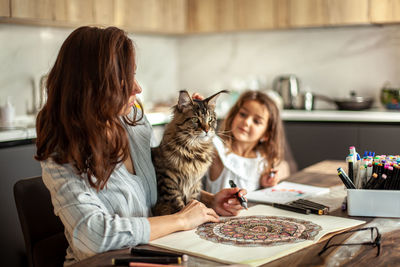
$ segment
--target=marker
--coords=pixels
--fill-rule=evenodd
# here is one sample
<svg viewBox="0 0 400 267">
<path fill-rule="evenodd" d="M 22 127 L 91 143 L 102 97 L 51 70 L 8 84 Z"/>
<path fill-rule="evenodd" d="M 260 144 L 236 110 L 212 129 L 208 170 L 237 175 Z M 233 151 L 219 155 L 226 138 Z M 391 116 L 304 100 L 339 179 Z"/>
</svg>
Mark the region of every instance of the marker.
<svg viewBox="0 0 400 267">
<path fill-rule="evenodd" d="M 290 203 L 293 204 L 295 204 L 303 207 L 307 209 L 310 209 L 311 213 L 314 213 L 319 215 L 328 214 L 329 209 L 330 208 L 326 206 L 321 204 L 304 199 L 299 199 L 294 201 Z"/>
<path fill-rule="evenodd" d="M 385 182 L 386 182 L 387 176 L 385 173 L 383 174 L 379 177 L 378 178 L 373 188 L 371 189 L 382 189 L 382 185 L 383 187 Z"/>
<path fill-rule="evenodd" d="M 377 182 L 378 176 L 378 174 L 377 173 L 373 173 L 369 180 L 367 182 L 365 186 L 365 189 L 370 189 L 374 187 L 376 182 Z"/>
<path fill-rule="evenodd" d="M 159 257 L 163 256 L 172 257 L 182 257 L 182 259 L 184 262 L 188 260 L 188 255 L 169 252 L 159 251 L 141 248 L 132 247 L 130 250 L 130 254 L 132 255 L 141 256 L 155 256 Z"/>
<path fill-rule="evenodd" d="M 340 166 L 337 170 L 338 172 L 338 176 L 339 176 L 346 187 L 346 188 L 350 189 L 354 189 L 356 188 L 354 184 L 347 175 L 341 167 Z"/>
<path fill-rule="evenodd" d="M 347 197 L 345 197 L 342 203 L 341 208 L 342 211 L 346 211 L 347 209 Z"/>
<path fill-rule="evenodd" d="M 305 208 L 289 204 L 285 204 L 273 203 L 272 206 L 276 208 L 282 209 L 299 213 L 305 214 L 309 214 L 311 213 L 310 209 Z"/>
<path fill-rule="evenodd" d="M 240 196 L 239 198 L 239 192 L 238 192 L 235 194 L 241 205 L 241 206 L 247 210 L 248 209 L 247 202 L 243 196 Z M 234 182 L 233 180 L 229 180 L 229 185 L 230 183 L 231 188 L 236 188 L 237 186 Z"/>
<path fill-rule="evenodd" d="M 182 265 L 171 265 L 151 263 L 135 262 L 130 262 L 129 265 L 129 267 L 165 267 L 163 266 L 172 267 L 182 267 Z"/>
<path fill-rule="evenodd" d="M 288 205 L 301 208 L 303 209 L 310 210 L 310 214 L 311 213 L 319 215 L 324 215 L 325 213 L 326 212 L 322 209 L 315 207 L 299 203 L 293 202 L 289 202 Z"/>
<path fill-rule="evenodd" d="M 352 156 L 348 156 L 347 159 L 348 165 L 348 169 L 349 177 L 354 183 L 354 178 L 353 173 L 354 169 L 353 166 L 353 158 Z"/>
<path fill-rule="evenodd" d="M 274 167 L 272 164 L 271 167 L 270 176 L 269 174 L 270 178 L 274 178 L 276 173 L 276 171 L 271 171 L 275 168 Z"/>
<path fill-rule="evenodd" d="M 182 262 L 182 258 L 180 257 L 132 257 L 130 258 L 113 258 L 111 262 L 114 266 L 122 265 L 123 266 L 129 266 L 130 263 L 154 263 L 165 264 L 174 263 L 181 264 Z"/>
</svg>

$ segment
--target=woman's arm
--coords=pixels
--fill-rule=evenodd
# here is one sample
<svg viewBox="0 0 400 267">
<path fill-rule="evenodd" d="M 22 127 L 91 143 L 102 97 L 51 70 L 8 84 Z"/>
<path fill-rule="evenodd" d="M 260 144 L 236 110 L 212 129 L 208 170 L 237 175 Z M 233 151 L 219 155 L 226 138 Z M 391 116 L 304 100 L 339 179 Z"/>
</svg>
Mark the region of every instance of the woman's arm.
<svg viewBox="0 0 400 267">
<path fill-rule="evenodd" d="M 194 228 L 203 223 L 208 222 L 218 222 L 219 218 L 213 209 L 207 208 L 203 203 L 193 200 L 186 205 L 182 210 L 177 213 L 170 215 L 160 216 L 147 218 L 149 219 L 151 229 L 150 234 L 150 240 L 153 240 L 168 234 L 178 231 L 185 230 L 189 230 Z"/>
</svg>

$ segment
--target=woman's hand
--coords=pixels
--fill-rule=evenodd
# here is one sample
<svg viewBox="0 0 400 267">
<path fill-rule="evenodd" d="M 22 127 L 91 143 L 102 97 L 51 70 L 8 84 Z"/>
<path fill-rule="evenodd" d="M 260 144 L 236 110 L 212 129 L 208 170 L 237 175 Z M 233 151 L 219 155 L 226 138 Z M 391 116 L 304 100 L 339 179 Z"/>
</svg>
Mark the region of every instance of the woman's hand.
<svg viewBox="0 0 400 267">
<path fill-rule="evenodd" d="M 279 183 L 280 180 L 278 176 L 276 175 L 278 171 L 277 169 L 271 169 L 270 173 L 265 173 L 261 175 L 260 180 L 260 185 L 262 188 L 275 186 L 275 185 Z"/>
<path fill-rule="evenodd" d="M 181 219 L 182 223 L 183 230 L 189 230 L 194 228 L 203 223 L 208 222 L 219 222 L 219 217 L 213 209 L 207 207 L 202 203 L 196 200 L 192 200 L 180 211 L 176 215 Z"/>
<path fill-rule="evenodd" d="M 239 195 L 239 196 L 243 196 L 247 194 L 247 191 L 244 189 L 240 189 L 236 187 L 237 188 L 227 188 L 223 189 L 216 194 L 214 196 L 211 206 L 219 215 L 226 216 L 234 216 L 238 215 L 240 211 L 243 207 L 241 206 L 239 201 L 236 196 L 237 191 Z"/>
</svg>

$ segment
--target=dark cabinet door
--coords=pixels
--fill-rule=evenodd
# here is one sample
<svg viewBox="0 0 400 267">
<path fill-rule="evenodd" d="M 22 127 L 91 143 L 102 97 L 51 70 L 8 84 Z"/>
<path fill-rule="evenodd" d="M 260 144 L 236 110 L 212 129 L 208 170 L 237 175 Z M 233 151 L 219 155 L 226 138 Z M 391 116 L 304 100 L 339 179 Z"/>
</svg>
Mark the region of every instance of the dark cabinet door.
<svg viewBox="0 0 400 267">
<path fill-rule="evenodd" d="M 382 125 L 361 125 L 359 128 L 359 140 L 360 148 L 363 148 L 362 153 L 365 150 L 374 152 L 379 155 L 396 155 L 400 154 L 400 124 L 394 125 L 380 124 Z"/>
<path fill-rule="evenodd" d="M 286 121 L 284 123 L 287 139 L 291 149 L 294 158 L 298 165 L 299 170 L 323 160 L 330 159 L 343 160 L 344 163 L 348 152 L 348 148 L 353 145 L 358 147 L 358 125 L 349 124 L 324 122 L 290 122 Z"/>
<path fill-rule="evenodd" d="M 0 148 L 0 165 L 1 173 L 0 200 L 1 206 L 0 213 L 3 215 L 0 221 L 0 234 L 1 238 L 0 244 L 1 250 L 2 266 L 27 266 L 25 255 L 25 245 L 15 205 L 13 193 L 13 187 L 15 182 L 23 178 L 41 175 L 41 170 L 40 163 L 33 159 L 36 149 L 34 144 L 29 145 L 23 145 L 4 148 Z"/>
</svg>

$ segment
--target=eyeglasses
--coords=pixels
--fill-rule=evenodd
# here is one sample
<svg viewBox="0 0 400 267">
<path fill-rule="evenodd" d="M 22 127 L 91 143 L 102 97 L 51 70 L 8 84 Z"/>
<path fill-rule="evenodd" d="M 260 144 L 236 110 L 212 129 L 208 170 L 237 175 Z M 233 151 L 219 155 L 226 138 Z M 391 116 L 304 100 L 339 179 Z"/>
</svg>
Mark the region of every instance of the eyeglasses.
<svg viewBox="0 0 400 267">
<path fill-rule="evenodd" d="M 381 235 L 379 232 L 377 227 L 366 227 L 368 228 L 363 228 L 351 230 L 343 232 L 336 234 L 329 238 L 329 240 L 318 254 L 319 256 L 321 255 L 327 250 L 332 247 L 344 246 L 365 245 L 370 245 L 373 247 L 377 247 L 377 252 L 376 256 L 380 256 L 381 242 Z M 340 235 L 341 235 L 354 232 L 363 231 L 368 231 L 366 230 L 371 230 L 371 241 L 367 242 L 343 244 L 329 244 L 332 239 Z M 376 232 L 376 237 L 374 234 L 374 229 Z"/>
</svg>

